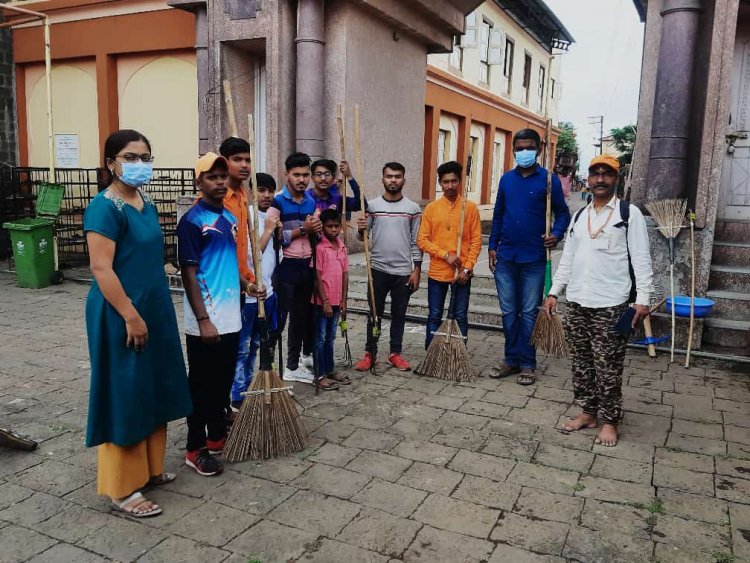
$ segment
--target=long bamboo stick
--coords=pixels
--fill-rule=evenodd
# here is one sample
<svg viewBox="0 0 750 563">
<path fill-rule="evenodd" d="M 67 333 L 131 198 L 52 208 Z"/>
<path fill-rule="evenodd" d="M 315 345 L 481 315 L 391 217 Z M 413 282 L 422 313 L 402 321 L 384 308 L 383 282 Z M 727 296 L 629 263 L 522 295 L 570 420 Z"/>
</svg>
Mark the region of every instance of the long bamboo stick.
<svg viewBox="0 0 750 563">
<path fill-rule="evenodd" d="M 260 248 L 259 223 L 259 208 L 258 203 L 259 199 L 257 185 L 254 170 L 254 123 L 252 114 L 248 114 L 248 137 L 251 148 L 250 152 L 251 156 L 249 186 L 253 194 L 253 202 L 252 206 L 253 214 L 253 226 L 251 231 L 252 241 L 252 251 L 256 281 L 256 286 L 260 292 L 263 290 L 262 258 Z M 258 307 L 258 317 L 265 320 L 265 304 L 263 299 L 257 299 Z"/>
<path fill-rule="evenodd" d="M 694 228 L 695 214 L 692 210 L 688 215 L 690 223 L 691 257 L 691 290 L 690 313 L 688 337 L 685 367 L 689 367 L 690 363 L 693 336 L 695 319 L 695 298 L 696 276 L 696 263 L 695 240 Z"/>
<path fill-rule="evenodd" d="M 345 139 L 344 118 L 342 105 L 337 103 L 337 123 L 339 139 L 341 160 L 346 162 Z M 346 197 L 347 181 L 347 177 L 342 171 L 342 184 L 341 188 L 342 204 L 342 224 L 343 240 L 346 245 L 347 239 L 347 201 Z"/>
<path fill-rule="evenodd" d="M 356 174 L 360 182 L 360 195 L 361 213 L 366 214 L 365 205 L 365 201 L 361 151 L 361 139 L 360 116 L 359 104 L 355 104 L 354 109 L 355 148 Z M 378 316 L 375 304 L 374 288 L 372 274 L 369 244 L 369 234 L 366 226 L 363 235 L 364 249 L 369 291 L 371 316 L 373 321 L 373 330 L 377 329 Z"/>
<path fill-rule="evenodd" d="M 235 115 L 230 81 L 224 78 L 223 82 L 224 100 L 229 124 L 230 134 L 233 137 L 239 137 L 237 123 Z"/>
</svg>

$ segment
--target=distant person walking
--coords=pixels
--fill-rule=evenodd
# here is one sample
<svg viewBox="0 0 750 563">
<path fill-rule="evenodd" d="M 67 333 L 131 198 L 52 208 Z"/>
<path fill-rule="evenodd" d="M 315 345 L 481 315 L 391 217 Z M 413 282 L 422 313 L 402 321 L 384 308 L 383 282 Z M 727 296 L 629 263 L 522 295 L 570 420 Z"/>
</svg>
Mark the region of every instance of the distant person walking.
<svg viewBox="0 0 750 563">
<path fill-rule="evenodd" d="M 84 213 L 84 225 L 94 280 L 86 302 L 86 320 L 91 368 L 91 381 L 86 446 L 98 446 L 97 493 L 110 497 L 116 508 L 138 518 L 159 515 L 163 510 L 138 491 L 146 485 L 161 485 L 174 480 L 175 474 L 163 472 L 168 422 L 185 417 L 192 409 L 174 308 L 163 266 L 163 237 L 155 205 L 141 189 L 151 178 L 153 157 L 148 139 L 134 130 L 121 130 L 110 135 L 104 146 L 104 163 L 111 176 L 109 187 L 94 198 Z"/>
</svg>

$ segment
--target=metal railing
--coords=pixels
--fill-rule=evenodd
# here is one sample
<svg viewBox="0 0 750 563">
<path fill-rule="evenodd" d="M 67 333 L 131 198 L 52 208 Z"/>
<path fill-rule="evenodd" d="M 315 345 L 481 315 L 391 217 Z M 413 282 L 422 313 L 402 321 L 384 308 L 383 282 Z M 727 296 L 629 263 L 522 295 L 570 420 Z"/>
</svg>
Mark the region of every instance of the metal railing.
<svg viewBox="0 0 750 563">
<path fill-rule="evenodd" d="M 102 190 L 107 187 L 108 179 L 106 170 L 99 168 L 89 169 L 57 169 L 55 182 L 66 186 L 60 212 L 55 228 L 58 239 L 58 248 L 61 267 L 78 266 L 87 263 L 87 249 L 83 227 L 83 214 L 90 201 Z M 166 263 L 176 261 L 176 231 L 177 223 L 176 200 L 178 196 L 195 193 L 193 169 L 163 168 L 154 170 L 153 178 L 145 190 L 157 206 L 159 218 L 165 240 L 164 259 Z M 15 167 L 0 165 L 0 224 L 22 218 L 36 216 L 35 203 L 40 185 L 49 181 L 49 169 L 26 167 Z M 11 259 L 12 251 L 8 233 L 0 227 L 0 260 Z"/>
</svg>

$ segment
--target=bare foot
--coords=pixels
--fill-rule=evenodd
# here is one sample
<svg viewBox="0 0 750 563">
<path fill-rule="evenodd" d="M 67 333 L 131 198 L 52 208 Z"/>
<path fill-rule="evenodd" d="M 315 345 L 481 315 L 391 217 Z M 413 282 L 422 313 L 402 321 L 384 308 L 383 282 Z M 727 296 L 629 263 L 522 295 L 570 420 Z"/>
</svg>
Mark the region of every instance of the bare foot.
<svg viewBox="0 0 750 563">
<path fill-rule="evenodd" d="M 617 428 L 614 424 L 604 423 L 600 432 L 595 440 L 595 443 L 598 444 L 609 447 L 613 447 L 616 446 L 618 439 L 618 433 Z"/>
<path fill-rule="evenodd" d="M 567 432 L 571 432 L 579 430 L 582 428 L 593 428 L 597 427 L 597 418 L 588 414 L 583 413 L 572 419 L 562 424 L 562 429 Z"/>
</svg>

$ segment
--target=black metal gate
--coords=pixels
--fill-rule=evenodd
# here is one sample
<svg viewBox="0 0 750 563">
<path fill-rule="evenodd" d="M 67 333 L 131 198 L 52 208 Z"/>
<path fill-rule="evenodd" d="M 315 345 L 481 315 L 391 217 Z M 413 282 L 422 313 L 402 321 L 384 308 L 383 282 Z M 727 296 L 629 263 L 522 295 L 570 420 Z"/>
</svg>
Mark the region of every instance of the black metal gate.
<svg viewBox="0 0 750 563">
<path fill-rule="evenodd" d="M 103 189 L 108 186 L 104 169 L 89 169 L 56 169 L 56 182 L 65 185 L 65 193 L 56 227 L 61 268 L 79 266 L 87 263 L 87 250 L 83 228 L 83 214 L 89 202 Z M 157 206 L 160 222 L 165 239 L 164 263 L 176 261 L 176 200 L 179 195 L 193 194 L 195 190 L 193 169 L 171 168 L 154 169 L 153 179 L 145 189 Z M 35 204 L 39 185 L 48 181 L 49 170 L 42 168 L 0 166 L 0 224 L 17 219 L 35 216 Z M 0 260 L 10 259 L 12 251 L 7 231 L 0 228 Z"/>
</svg>

